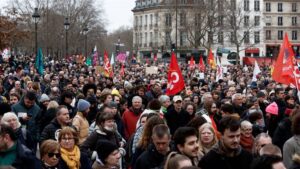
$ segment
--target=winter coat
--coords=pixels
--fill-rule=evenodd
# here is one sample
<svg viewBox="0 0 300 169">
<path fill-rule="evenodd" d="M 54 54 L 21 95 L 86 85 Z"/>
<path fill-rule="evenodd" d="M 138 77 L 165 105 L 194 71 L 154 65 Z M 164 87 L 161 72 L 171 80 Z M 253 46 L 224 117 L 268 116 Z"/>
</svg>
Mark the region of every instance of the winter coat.
<svg viewBox="0 0 300 169">
<path fill-rule="evenodd" d="M 56 116 L 57 109 L 55 108 L 49 108 L 46 112 L 45 114 L 40 113 L 42 114 L 40 114 L 39 123 L 40 132 L 42 132 L 47 125 L 51 123 L 51 122 Z"/>
<path fill-rule="evenodd" d="M 28 130 L 24 128 L 19 127 L 15 132 L 16 135 L 21 144 L 25 145 L 26 147 L 33 151 L 35 151 L 35 145 L 32 136 Z"/>
<path fill-rule="evenodd" d="M 172 107 L 170 107 L 164 117 L 166 117 L 165 118 L 170 129 L 170 134 L 171 132 L 172 136 L 177 129 L 177 128 L 185 126 L 190 120 L 190 117 L 188 113 L 183 109 L 182 108 L 180 112 L 176 112 L 176 111 L 173 105 Z"/>
<path fill-rule="evenodd" d="M 206 154 L 200 161 L 198 165 L 201 169 L 250 169 L 250 165 L 252 161 L 253 157 L 252 157 L 251 153 L 250 153 L 246 151 L 241 148 L 236 152 L 234 156 L 230 156 L 226 154 L 229 154 L 224 150 L 223 146 L 219 146 L 222 144 L 220 140 L 217 145 L 213 147 L 213 149 Z"/>
<path fill-rule="evenodd" d="M 62 127 L 58 122 L 56 118 L 52 120 L 50 124 L 45 127 L 41 135 L 40 142 L 41 143 L 46 140 L 48 139 L 57 140 L 58 140 L 58 136 L 59 132 L 62 128 Z"/>
<path fill-rule="evenodd" d="M 290 119 L 289 118 L 285 118 L 279 123 L 273 135 L 272 141 L 274 145 L 277 145 L 282 151 L 284 143 L 293 136 L 291 127 L 292 123 Z"/>
<path fill-rule="evenodd" d="M 286 141 L 283 147 L 283 162 L 286 167 L 287 168 L 291 167 L 292 163 L 292 157 L 295 153 L 299 153 L 300 151 L 300 135 L 294 135 L 293 137 Z"/>
<path fill-rule="evenodd" d="M 26 123 L 22 118 L 19 119 L 21 123 L 22 124 L 28 126 L 26 127 L 32 135 L 34 140 L 34 141 L 38 142 L 40 133 L 38 123 L 38 118 L 37 120 L 40 110 L 39 106 L 36 104 L 34 104 L 31 108 L 27 108 L 25 105 L 24 100 L 24 96 L 19 102 L 12 106 L 12 111 L 16 113 L 17 116 L 19 112 L 26 112 L 28 116 L 32 116 L 31 117 Z"/>
<path fill-rule="evenodd" d="M 39 161 L 35 156 L 35 154 L 24 145 L 17 141 L 17 146 L 16 151 L 17 155 L 15 160 L 13 164 L 11 165 L 17 169 L 41 169 L 41 167 L 39 163 Z"/>
<path fill-rule="evenodd" d="M 159 168 L 163 166 L 164 164 L 165 158 L 166 156 L 159 153 L 156 149 L 154 145 L 155 144 L 150 144 L 146 150 L 141 154 L 137 160 L 133 169 L 148 169 Z"/>
<path fill-rule="evenodd" d="M 77 112 L 76 116 L 73 119 L 72 125 L 73 123 L 73 125 L 77 130 L 79 134 L 79 145 L 80 145 L 85 141 L 88 136 L 89 132 L 89 124 L 87 120 L 83 115 L 82 112 Z"/>
<path fill-rule="evenodd" d="M 133 133 L 134 133 L 136 129 L 136 125 L 138 120 L 140 116 L 143 111 L 144 110 L 140 109 L 140 112 L 134 113 L 133 109 L 131 108 L 127 110 L 123 113 L 123 114 L 122 118 L 125 130 L 125 137 L 126 139 L 130 138 Z"/>
</svg>

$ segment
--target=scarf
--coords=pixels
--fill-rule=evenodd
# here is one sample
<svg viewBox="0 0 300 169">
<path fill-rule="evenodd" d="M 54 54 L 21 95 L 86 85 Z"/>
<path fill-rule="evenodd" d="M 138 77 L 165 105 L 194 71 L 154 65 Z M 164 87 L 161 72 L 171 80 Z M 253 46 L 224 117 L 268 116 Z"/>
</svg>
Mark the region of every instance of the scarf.
<svg viewBox="0 0 300 169">
<path fill-rule="evenodd" d="M 66 163 L 69 169 L 79 169 L 80 167 L 80 151 L 78 147 L 78 146 L 75 145 L 74 149 L 71 151 L 67 151 L 66 149 L 62 148 L 60 149 L 61 153 L 61 156 L 62 158 Z"/>
<path fill-rule="evenodd" d="M 243 148 L 249 152 L 251 152 L 253 147 L 253 138 L 251 137 L 246 137 L 242 135 L 241 134 L 240 140 L 240 144 Z"/>
</svg>

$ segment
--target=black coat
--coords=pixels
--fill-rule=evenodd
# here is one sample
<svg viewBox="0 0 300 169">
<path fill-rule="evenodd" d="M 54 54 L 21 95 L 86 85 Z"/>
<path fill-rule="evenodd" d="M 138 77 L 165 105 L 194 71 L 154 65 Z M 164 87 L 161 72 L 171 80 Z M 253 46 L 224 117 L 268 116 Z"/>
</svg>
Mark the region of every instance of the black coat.
<svg viewBox="0 0 300 169">
<path fill-rule="evenodd" d="M 41 167 L 38 159 L 36 158 L 34 153 L 25 146 L 23 145 L 18 141 L 17 142 L 17 147 L 16 152 L 17 150 L 17 155 L 15 160 L 13 164 L 11 165 L 17 169 L 41 169 Z"/>
<path fill-rule="evenodd" d="M 182 108 L 180 112 L 176 112 L 174 108 L 174 106 L 168 108 L 166 115 L 165 113 L 165 118 L 170 129 L 171 134 L 173 135 L 178 128 L 181 127 L 185 126 L 190 120 L 190 115 L 183 109 Z"/>
<path fill-rule="evenodd" d="M 155 144 L 150 144 L 148 148 L 141 154 L 137 160 L 133 169 L 150 169 L 159 168 L 163 168 L 164 163 L 165 159 L 165 155 L 160 154 L 156 149 L 154 145 Z"/>
<path fill-rule="evenodd" d="M 60 125 L 56 119 L 53 119 L 50 124 L 45 127 L 41 135 L 40 139 L 40 143 L 41 143 L 46 140 L 48 139 L 57 140 L 56 135 L 57 133 L 57 137 L 58 137 L 58 133 L 60 129 L 61 131 L 62 126 Z"/>
<path fill-rule="evenodd" d="M 286 118 L 282 120 L 277 127 L 273 135 L 273 136 L 272 140 L 273 144 L 277 145 L 281 150 L 283 150 L 283 146 L 286 141 L 293 136 L 292 130 L 291 127 L 292 123 L 290 119 L 288 118 Z"/>
<path fill-rule="evenodd" d="M 92 167 L 90 166 L 92 166 L 91 162 L 88 157 L 85 153 L 80 153 L 80 165 L 81 165 L 79 169 L 92 169 Z M 69 169 L 66 163 L 63 159 L 61 159 L 59 160 L 58 169 Z"/>
<path fill-rule="evenodd" d="M 248 152 L 242 149 L 239 155 L 232 157 L 228 157 L 224 155 L 219 153 L 213 149 L 214 150 L 209 151 L 200 161 L 198 165 L 201 169 L 250 169 L 250 165 L 252 161 L 253 158 L 251 154 Z"/>
</svg>

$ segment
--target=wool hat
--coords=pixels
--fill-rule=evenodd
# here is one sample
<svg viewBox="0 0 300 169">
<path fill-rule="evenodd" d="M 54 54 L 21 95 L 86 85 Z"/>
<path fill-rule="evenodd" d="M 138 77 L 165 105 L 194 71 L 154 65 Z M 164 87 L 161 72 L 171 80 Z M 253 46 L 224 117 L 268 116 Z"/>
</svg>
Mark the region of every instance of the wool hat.
<svg viewBox="0 0 300 169">
<path fill-rule="evenodd" d="M 108 141 L 102 140 L 98 142 L 97 145 L 96 151 L 99 159 L 101 160 L 101 162 L 105 164 L 105 160 L 110 154 L 116 150 L 118 150 L 118 146 Z"/>
<path fill-rule="evenodd" d="M 46 101 L 50 101 L 50 97 L 49 99 L 48 95 L 44 94 L 42 94 L 39 101 L 41 102 L 41 103 Z"/>
<path fill-rule="evenodd" d="M 90 103 L 87 101 L 83 99 L 79 99 L 77 106 L 78 111 L 81 112 L 82 112 L 86 110 L 90 107 Z"/>
<path fill-rule="evenodd" d="M 117 108 L 118 108 L 118 104 L 116 102 L 112 101 L 108 104 L 110 106 L 108 107 Z"/>
<path fill-rule="evenodd" d="M 273 102 L 266 107 L 266 112 L 272 114 L 272 115 L 276 115 L 277 117 L 278 113 L 278 104 L 277 106 L 276 102 Z"/>
</svg>

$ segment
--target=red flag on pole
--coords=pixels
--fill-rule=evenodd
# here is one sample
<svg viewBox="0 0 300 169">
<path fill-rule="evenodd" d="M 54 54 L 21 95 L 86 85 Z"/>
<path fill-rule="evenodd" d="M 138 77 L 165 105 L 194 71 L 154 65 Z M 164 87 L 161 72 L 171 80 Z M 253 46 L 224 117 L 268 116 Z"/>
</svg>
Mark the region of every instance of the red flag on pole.
<svg viewBox="0 0 300 169">
<path fill-rule="evenodd" d="M 172 52 L 171 60 L 169 69 L 168 74 L 168 83 L 166 93 L 168 95 L 174 95 L 183 90 L 185 85 L 184 82 L 184 81 L 180 68 L 179 68 L 176 56 L 174 52 Z"/>
<path fill-rule="evenodd" d="M 295 60 L 294 57 L 294 53 L 291 45 L 288 39 L 288 37 L 287 32 L 284 37 L 283 43 L 282 43 L 278 57 L 274 66 L 274 69 L 272 73 L 272 78 L 277 82 L 289 85 L 291 84 L 295 84 L 296 85 L 295 77 L 293 73 L 295 64 L 294 65 Z"/>
<path fill-rule="evenodd" d="M 104 55 L 104 75 L 107 77 L 112 77 L 113 76 L 113 72 L 109 61 L 107 52 L 105 50 Z"/>
<path fill-rule="evenodd" d="M 194 69 L 195 65 L 195 62 L 193 56 L 191 56 L 189 65 L 190 69 Z"/>
<path fill-rule="evenodd" d="M 206 71 L 205 70 L 205 65 L 204 64 L 202 55 L 201 54 L 199 61 L 199 70 L 202 72 Z"/>
<path fill-rule="evenodd" d="M 209 50 L 208 59 L 208 63 L 212 69 L 216 69 L 216 63 L 211 49 Z"/>
</svg>

